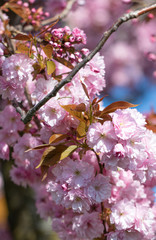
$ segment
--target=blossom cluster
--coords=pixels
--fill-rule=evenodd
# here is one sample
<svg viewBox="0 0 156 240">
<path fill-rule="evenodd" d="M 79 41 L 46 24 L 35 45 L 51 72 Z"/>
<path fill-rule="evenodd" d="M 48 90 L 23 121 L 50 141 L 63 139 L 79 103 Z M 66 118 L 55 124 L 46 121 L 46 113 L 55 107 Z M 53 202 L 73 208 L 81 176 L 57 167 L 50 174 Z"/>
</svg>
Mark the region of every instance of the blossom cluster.
<svg viewBox="0 0 156 240">
<path fill-rule="evenodd" d="M 54 53 L 56 57 L 61 57 L 66 59 L 73 63 L 73 62 L 77 62 L 81 60 L 82 59 L 81 55 L 78 51 L 76 52 L 75 53 L 74 44 L 79 44 L 81 43 L 86 44 L 86 36 L 83 31 L 78 28 L 74 28 L 71 32 L 71 29 L 70 28 L 66 26 L 67 27 L 61 28 L 53 29 L 51 33 L 51 39 L 50 44 L 52 45 L 55 52 L 56 53 Z"/>
<path fill-rule="evenodd" d="M 118 86 L 124 87 L 128 86 L 132 90 L 131 95 L 136 91 L 140 91 L 137 88 L 137 84 L 143 81 L 144 77 L 148 75 L 152 78 L 152 74 L 155 78 L 156 75 L 155 72 L 155 61 L 151 61 L 149 58 L 149 54 L 151 53 L 155 56 L 155 44 L 153 41 L 155 34 L 155 28 L 156 20 L 152 12 L 151 14 L 146 15 L 147 19 L 141 18 L 131 22 L 127 24 L 120 29 L 119 37 L 115 36 L 109 39 L 108 47 L 101 51 L 105 58 L 106 65 L 109 66 L 106 75 L 109 82 L 107 86 L 108 90 L 110 88 L 109 94 L 111 94 L 111 88 Z M 149 1 L 145 0 L 138 1 L 126 0 L 113 1 L 115 0 L 107 0 L 103 1 L 99 0 L 94 1 L 86 0 L 83 5 L 79 7 L 69 14 L 67 20 L 70 27 L 77 26 L 83 29 L 87 35 L 88 39 L 87 44 L 87 48 L 92 49 L 97 43 L 98 39 L 100 39 L 102 33 L 112 24 L 117 20 L 117 18 L 127 11 L 131 11 L 132 3 L 134 3 L 134 8 L 142 7 L 156 2 L 152 0 Z M 54 0 L 48 0 L 46 4 L 48 7 L 48 9 L 52 9 Z M 129 35 L 125 34 L 128 30 Z"/>
<path fill-rule="evenodd" d="M 50 16 L 50 15 L 49 11 L 44 12 L 42 7 L 36 8 L 35 6 L 33 7 L 34 2 L 35 4 L 35 0 L 30 0 L 26 2 L 24 2 L 20 0 L 18 0 L 17 2 L 17 6 L 18 4 L 19 8 L 24 9 L 24 14 L 20 17 L 24 17 L 23 18 L 22 22 L 27 24 L 31 24 L 34 28 L 40 27 L 41 21 L 43 21 L 45 18 Z"/>
<path fill-rule="evenodd" d="M 58 83 L 56 75 L 66 76 L 71 69 L 55 59 L 56 68 L 55 75 L 40 72 L 34 76 L 34 66 L 38 52 L 42 53 L 38 46 L 31 55 L 20 53 L 13 54 L 9 56 L 1 56 L 0 61 L 1 72 L 0 81 L 0 91 L 2 105 L 0 115 L 0 158 L 5 160 L 14 159 L 14 164 L 10 172 L 11 178 L 16 185 L 29 186 L 34 190 L 37 211 L 43 219 L 52 218 L 52 229 L 57 232 L 61 240 L 91 240 L 95 239 L 120 240 L 156 240 L 156 208 L 152 189 L 156 184 L 156 134 L 146 128 L 146 121 L 144 116 L 135 109 L 133 104 L 122 102 L 116 102 L 104 108 L 100 104 L 102 100 L 97 97 L 106 85 L 105 80 L 105 68 L 104 57 L 97 53 L 92 60 L 75 75 L 71 81 L 67 84 L 37 112 L 31 123 L 24 125 L 14 103 L 16 109 L 12 106 L 12 102 L 17 104 L 24 112 L 45 97 Z M 83 31 L 77 28 L 71 30 L 67 27 L 52 30 L 49 42 L 53 47 L 57 57 L 61 57 L 71 61 L 74 52 L 74 61 L 78 62 L 82 57 L 77 53 L 73 44 L 80 43 L 86 44 L 86 37 Z M 4 45 L 0 45 L 0 53 L 4 54 L 5 49 Z M 3 24 L 0 30 L 4 31 Z M 43 53 L 42 58 L 46 57 Z"/>
</svg>

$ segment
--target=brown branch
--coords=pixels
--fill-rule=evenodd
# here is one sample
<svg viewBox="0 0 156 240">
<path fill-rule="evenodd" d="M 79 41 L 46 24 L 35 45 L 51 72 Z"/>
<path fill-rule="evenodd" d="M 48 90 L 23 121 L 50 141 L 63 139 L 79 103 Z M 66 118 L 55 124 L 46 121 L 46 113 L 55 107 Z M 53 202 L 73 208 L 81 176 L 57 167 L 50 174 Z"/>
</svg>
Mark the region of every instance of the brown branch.
<svg viewBox="0 0 156 240">
<path fill-rule="evenodd" d="M 72 8 L 73 4 L 77 1 L 75 0 L 68 0 L 66 7 L 61 13 L 56 15 L 53 17 L 42 21 L 41 24 L 43 26 L 47 25 L 58 20 L 65 18 L 68 14 Z"/>
<path fill-rule="evenodd" d="M 25 90 L 24 92 L 27 100 L 30 108 L 34 108 L 33 107 L 31 96 L 29 93 L 27 86 L 26 85 Z M 37 128 L 38 126 L 39 131 L 41 128 L 41 124 L 37 116 L 35 114 L 34 116 L 34 123 L 35 121 Z"/>
<path fill-rule="evenodd" d="M 13 107 L 16 109 L 16 110 L 21 116 L 23 119 L 25 116 L 25 111 L 21 108 L 20 103 L 19 103 L 14 99 L 12 102 Z"/>
<path fill-rule="evenodd" d="M 31 120 L 36 111 L 37 111 L 49 100 L 56 95 L 61 88 L 66 84 L 69 83 L 76 74 L 81 68 L 85 66 L 85 64 L 91 60 L 97 52 L 99 52 L 105 43 L 109 38 L 123 23 L 135 18 L 137 18 L 140 16 L 153 10 L 156 9 L 156 4 L 153 4 L 153 5 L 146 7 L 142 9 L 125 14 L 116 21 L 116 22 L 108 31 L 104 32 L 104 33 L 100 41 L 93 51 L 80 62 L 75 67 L 68 75 L 68 76 L 55 86 L 53 90 L 48 94 L 39 102 L 32 108 L 31 108 L 23 119 L 22 119 L 25 124 Z"/>
<path fill-rule="evenodd" d="M 68 0 L 67 4 L 64 10 L 60 13 L 51 18 L 44 20 L 41 22 L 41 26 L 44 26 L 52 23 L 58 20 L 60 20 L 64 18 L 68 15 L 71 10 L 73 5 L 76 1 L 77 0 Z M 29 26 L 25 26 L 24 31 L 29 32 L 33 30 L 33 26 L 31 25 L 27 25 Z"/>
</svg>

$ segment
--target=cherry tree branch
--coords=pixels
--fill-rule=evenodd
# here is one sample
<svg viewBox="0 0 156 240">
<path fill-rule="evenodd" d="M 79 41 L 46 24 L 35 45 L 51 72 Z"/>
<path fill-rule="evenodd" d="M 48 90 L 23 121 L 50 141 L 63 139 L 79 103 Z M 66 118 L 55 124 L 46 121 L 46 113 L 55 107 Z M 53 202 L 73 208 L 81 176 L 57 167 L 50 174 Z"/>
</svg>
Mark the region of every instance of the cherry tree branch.
<svg viewBox="0 0 156 240">
<path fill-rule="evenodd" d="M 73 5 L 76 1 L 77 0 L 68 0 L 67 4 L 65 8 L 61 13 L 56 15 L 53 17 L 42 21 L 41 24 L 43 26 L 47 25 L 58 20 L 65 18 L 71 10 Z"/>
<path fill-rule="evenodd" d="M 41 23 L 41 27 L 42 26 L 48 25 L 58 20 L 60 20 L 64 18 L 68 15 L 72 8 L 72 7 L 76 1 L 77 0 L 68 0 L 67 4 L 63 11 L 61 13 L 57 14 L 53 17 L 42 21 Z M 24 31 L 29 32 L 33 30 L 33 26 L 31 25 L 26 26 L 24 27 Z"/>
<path fill-rule="evenodd" d="M 61 88 L 72 80 L 72 79 L 81 68 L 85 66 L 87 62 L 88 62 L 94 57 L 97 52 L 99 52 L 109 38 L 123 23 L 135 18 L 139 18 L 138 17 L 151 11 L 156 9 L 156 4 L 154 4 L 152 5 L 136 11 L 132 11 L 128 13 L 125 14 L 116 21 L 115 24 L 106 31 L 104 33 L 101 39 L 93 51 L 87 56 L 79 63 L 74 67 L 72 71 L 68 74 L 66 78 L 65 78 L 55 86 L 53 90 L 49 93 L 40 101 L 33 107 L 29 110 L 24 118 L 22 118 L 22 120 L 25 124 L 29 122 L 32 118 L 33 115 L 49 100 L 56 95 Z"/>
</svg>

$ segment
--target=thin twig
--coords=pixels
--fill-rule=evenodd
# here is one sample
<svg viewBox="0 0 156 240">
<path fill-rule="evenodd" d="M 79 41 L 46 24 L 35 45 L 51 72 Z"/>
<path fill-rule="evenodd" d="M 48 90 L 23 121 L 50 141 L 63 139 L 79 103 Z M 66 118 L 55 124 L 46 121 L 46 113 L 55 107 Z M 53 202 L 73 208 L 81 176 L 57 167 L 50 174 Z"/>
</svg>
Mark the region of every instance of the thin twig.
<svg viewBox="0 0 156 240">
<path fill-rule="evenodd" d="M 56 15 L 53 17 L 42 21 L 41 24 L 43 26 L 47 25 L 58 20 L 65 18 L 71 10 L 73 5 L 76 1 L 77 0 L 69 0 L 67 3 L 66 7 L 65 8 L 61 13 Z"/>
<path fill-rule="evenodd" d="M 48 94 L 39 102 L 32 108 L 31 108 L 23 119 L 22 119 L 25 124 L 29 122 L 32 118 L 32 117 L 35 113 L 37 111 L 49 100 L 56 95 L 61 88 L 66 84 L 69 83 L 79 70 L 86 65 L 86 63 L 90 61 L 95 55 L 96 53 L 100 51 L 103 46 L 108 39 L 119 27 L 121 25 L 125 22 L 129 21 L 131 19 L 137 18 L 140 16 L 153 10 L 156 9 L 156 4 L 154 4 L 152 5 L 147 7 L 140 10 L 130 12 L 130 13 L 125 14 L 116 21 L 116 22 L 108 31 L 104 32 L 104 33 L 101 39 L 98 44 L 92 52 L 87 56 L 79 63 L 75 66 L 73 70 L 69 73 L 67 77 L 57 84 L 52 91 Z"/>
<path fill-rule="evenodd" d="M 30 108 L 34 107 L 33 106 L 31 96 L 29 93 L 27 86 L 26 85 L 25 90 L 24 92 L 27 100 Z M 34 123 L 35 121 L 37 128 L 38 126 L 39 131 L 41 128 L 41 124 L 37 116 L 35 114 L 34 116 Z"/>
<path fill-rule="evenodd" d="M 22 117 L 24 118 L 25 115 L 25 111 L 20 107 L 18 102 L 14 99 L 12 102 L 12 104 L 16 110 L 21 116 Z"/>
<path fill-rule="evenodd" d="M 73 5 L 76 1 L 77 0 L 68 0 L 67 4 L 63 11 L 60 13 L 51 18 L 44 20 L 41 22 L 41 26 L 49 25 L 50 24 L 58 20 L 62 20 L 63 19 L 68 15 L 71 10 Z M 29 32 L 33 30 L 33 26 L 32 25 L 28 25 L 24 27 L 24 31 Z"/>
</svg>

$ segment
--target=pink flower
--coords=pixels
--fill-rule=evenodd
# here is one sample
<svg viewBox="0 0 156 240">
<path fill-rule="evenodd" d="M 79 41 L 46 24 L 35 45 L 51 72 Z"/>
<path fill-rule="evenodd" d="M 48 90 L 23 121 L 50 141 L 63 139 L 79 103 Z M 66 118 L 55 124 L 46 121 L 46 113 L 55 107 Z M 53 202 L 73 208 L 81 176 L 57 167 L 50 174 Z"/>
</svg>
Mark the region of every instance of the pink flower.
<svg viewBox="0 0 156 240">
<path fill-rule="evenodd" d="M 11 81 L 9 81 L 5 78 L 1 76 L 0 77 L 0 94 L 1 94 L 3 99 L 7 99 L 8 98 L 9 100 L 13 100 L 14 98 L 18 101 L 22 101 L 24 98 L 24 86 L 22 84 L 20 85 L 16 83 L 16 80 L 18 79 L 14 79 Z"/>
<path fill-rule="evenodd" d="M 75 41 L 82 42 L 84 44 L 86 44 L 86 35 L 83 30 L 80 30 L 80 29 L 76 27 L 76 29 L 75 27 L 72 31 L 72 34 L 75 39 Z"/>
<path fill-rule="evenodd" d="M 9 131 L 6 129 L 0 129 L 0 142 L 5 142 L 7 144 L 11 146 L 19 139 L 19 135 L 17 131 Z"/>
<path fill-rule="evenodd" d="M 78 75 L 81 81 L 86 85 L 89 95 L 91 98 L 95 97 L 96 93 L 98 96 L 100 92 L 105 88 L 106 84 L 104 76 L 105 76 L 105 68 L 104 57 L 99 55 L 100 54 L 96 54 L 92 60 L 82 69 L 80 70 Z"/>
<path fill-rule="evenodd" d="M 21 117 L 19 113 L 17 113 L 14 107 L 10 105 L 7 105 L 3 111 L 1 112 L 0 113 L 0 126 L 7 130 L 8 131 L 22 131 L 24 129 L 24 125 L 22 121 L 21 122 Z"/>
<path fill-rule="evenodd" d="M 155 227 L 155 215 L 152 208 L 138 204 L 136 204 L 136 208 L 135 223 L 135 229 L 143 234 L 148 237 L 149 235 L 151 238 L 152 234 L 153 236 L 155 235 L 154 232 L 156 230 Z"/>
<path fill-rule="evenodd" d="M 135 216 L 136 210 L 133 202 L 128 200 L 126 198 L 116 203 L 111 209 L 111 211 L 110 220 L 112 224 L 114 223 L 118 231 L 119 230 L 128 229 L 132 227 L 134 225 L 135 221 Z"/>
<path fill-rule="evenodd" d="M 40 140 L 39 142 L 36 137 L 34 137 L 30 134 L 29 133 L 25 133 L 14 146 L 14 149 L 13 156 L 17 165 L 26 167 L 30 165 L 34 167 L 38 165 L 37 164 L 39 161 L 41 157 L 42 152 L 38 151 L 38 150 L 26 152 L 26 150 L 27 150 L 34 147 L 38 146 L 40 144 Z"/>
<path fill-rule="evenodd" d="M 66 196 L 65 195 L 63 206 L 68 209 L 69 208 L 73 208 L 71 209 L 75 212 L 81 212 L 79 213 L 83 212 L 91 210 L 90 209 L 91 202 L 90 201 L 81 190 L 70 190 Z"/>
<path fill-rule="evenodd" d="M 93 178 L 94 176 L 94 168 L 86 162 L 79 160 L 81 161 L 74 161 L 70 159 L 62 166 L 62 172 L 60 172 L 61 176 L 58 175 L 56 171 L 56 170 L 58 167 L 57 165 L 52 171 L 57 178 L 62 182 L 66 182 L 67 183 L 71 186 L 77 189 L 78 188 L 86 186 Z"/>
<path fill-rule="evenodd" d="M 143 237 L 143 235 L 138 232 L 133 230 L 128 230 L 130 231 L 120 231 L 110 232 L 107 236 L 107 240 L 142 240 L 140 239 L 145 240 Z"/>
<path fill-rule="evenodd" d="M 142 114 L 141 114 L 135 109 L 125 109 L 123 110 L 119 109 L 110 115 L 112 115 L 112 120 L 114 127 L 115 132 L 118 137 L 124 140 L 130 139 L 133 135 L 136 135 L 139 131 L 139 135 L 140 133 L 145 131 L 145 126 L 144 128 L 145 123 L 145 119 Z"/>
<path fill-rule="evenodd" d="M 51 192 L 53 202 L 54 201 L 56 202 L 54 203 L 61 205 L 64 197 L 67 195 L 67 192 L 65 188 L 63 188 L 63 186 L 59 183 L 57 183 L 53 181 L 49 181 L 46 187 L 47 191 L 47 192 Z"/>
<path fill-rule="evenodd" d="M 52 229 L 57 232 L 60 238 L 60 239 L 67 240 L 79 240 L 79 238 L 77 236 L 76 232 L 73 228 L 73 223 L 74 219 L 73 219 L 75 215 L 70 211 L 66 212 L 64 212 L 64 213 L 61 217 L 57 217 L 53 218 L 52 225 Z"/>
<path fill-rule="evenodd" d="M 3 98 L 5 99 L 8 98 L 11 100 L 13 100 L 15 98 L 19 101 L 23 100 L 24 92 L 24 88 L 26 84 L 26 82 L 32 80 L 33 77 L 32 76 L 31 72 L 33 72 L 33 68 L 32 65 L 34 62 L 34 61 L 23 54 L 15 54 L 11 56 L 7 58 L 6 58 L 2 65 L 2 75 L 0 83 L 0 94 L 1 92 Z"/>
<path fill-rule="evenodd" d="M 99 122 L 91 124 L 88 130 L 87 137 L 87 144 L 97 152 L 104 153 L 110 152 L 111 151 L 113 147 L 116 142 L 116 136 L 114 131 L 113 124 L 112 125 L 111 121 L 105 121 L 102 126 L 101 122 L 100 124 Z"/>
<path fill-rule="evenodd" d="M 115 145 L 113 151 L 115 156 L 119 158 L 121 158 L 125 156 L 125 150 L 122 144 L 119 143 Z"/>
<path fill-rule="evenodd" d="M 112 121 L 114 125 L 114 129 L 117 136 L 122 139 L 124 140 L 128 139 L 135 133 L 136 129 L 136 125 L 135 121 L 131 116 L 130 114 L 125 114 L 127 113 L 123 110 L 119 110 L 121 109 L 117 110 L 112 114 Z"/>
<path fill-rule="evenodd" d="M 32 98 L 37 102 L 41 100 L 44 97 L 52 90 L 53 90 L 53 89 L 58 82 L 54 79 L 49 77 L 48 80 L 45 80 L 44 77 L 39 77 L 36 81 L 35 87 L 36 87 L 33 92 L 32 94 Z"/>
<path fill-rule="evenodd" d="M 109 178 L 105 176 L 101 175 L 103 174 L 98 174 L 86 188 L 85 191 L 87 196 L 95 203 L 100 203 L 109 198 L 111 194 L 111 184 L 109 182 Z"/>
<path fill-rule="evenodd" d="M 99 217 L 99 213 L 97 212 L 93 212 L 91 213 L 84 213 L 84 214 L 77 217 L 75 217 L 73 224 L 73 230 L 75 230 L 79 238 L 90 240 L 100 237 L 103 232 L 104 228 L 102 222 Z"/>
<path fill-rule="evenodd" d="M 12 180 L 15 184 L 20 185 L 24 187 L 28 186 L 27 185 L 31 186 L 29 185 L 33 184 L 34 180 L 35 180 L 35 176 L 34 172 L 29 169 L 30 168 L 25 169 L 25 168 L 21 166 L 22 167 L 17 167 L 13 166 L 10 172 L 10 175 Z"/>
<path fill-rule="evenodd" d="M 42 118 L 45 122 L 47 124 L 50 126 L 55 128 L 55 125 L 59 124 L 61 120 L 65 117 L 67 113 L 63 110 L 64 109 L 60 107 L 59 103 L 56 98 L 54 99 L 52 99 L 46 104 L 44 106 L 40 111 L 41 120 Z"/>
</svg>

